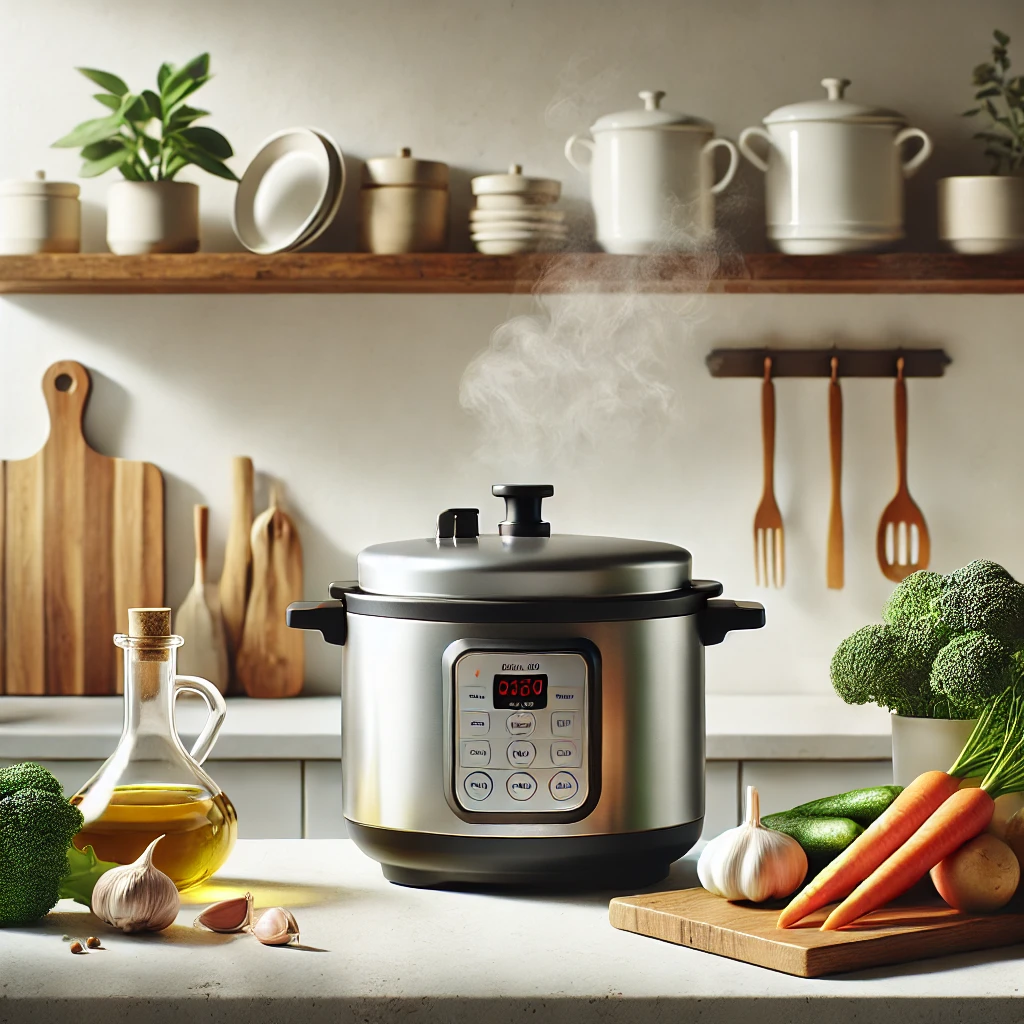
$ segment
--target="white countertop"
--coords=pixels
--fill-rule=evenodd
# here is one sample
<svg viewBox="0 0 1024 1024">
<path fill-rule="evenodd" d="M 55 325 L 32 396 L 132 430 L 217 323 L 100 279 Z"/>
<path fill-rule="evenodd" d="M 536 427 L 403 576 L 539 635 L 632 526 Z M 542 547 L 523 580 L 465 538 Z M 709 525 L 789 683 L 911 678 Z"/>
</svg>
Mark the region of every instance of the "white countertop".
<svg viewBox="0 0 1024 1024">
<path fill-rule="evenodd" d="M 215 884 L 188 895 L 176 924 L 163 933 L 130 938 L 105 927 L 83 908 L 65 901 L 37 927 L 0 930 L 0 1022 L 106 1024 L 113 1022 L 319 1022 L 395 1021 L 487 1024 L 698 1021 L 703 1024 L 755 1019 L 761 1024 L 848 1021 L 911 1024 L 971 1021 L 998 1024 L 1021 1021 L 1024 947 L 972 953 L 824 979 L 800 979 L 612 929 L 607 920 L 608 893 L 565 896 L 471 894 L 407 889 L 386 883 L 377 866 L 346 840 L 240 842 Z M 218 935 L 191 928 L 198 904 L 251 890 L 258 906 L 287 905 L 300 923 L 304 948 L 268 948 L 247 935 Z M 61 935 L 102 937 L 106 950 L 73 956 Z M 676 864 L 665 889 L 696 885 L 693 854 Z"/>
<path fill-rule="evenodd" d="M 832 694 L 795 696 L 707 696 L 707 757 L 716 760 L 833 760 L 888 759 L 891 754 L 889 715 L 874 706 L 847 706 Z M 4 697 L 0 697 L 0 759 L 104 759 L 112 750 L 121 731 L 122 702 L 120 697 Z M 336 697 L 307 697 L 284 700 L 228 699 L 228 716 L 213 756 L 218 759 L 291 759 L 324 760 L 340 758 L 340 699 Z M 197 698 L 181 698 L 177 710 L 180 732 L 189 741 L 197 734 L 205 718 L 205 705 Z"/>
</svg>

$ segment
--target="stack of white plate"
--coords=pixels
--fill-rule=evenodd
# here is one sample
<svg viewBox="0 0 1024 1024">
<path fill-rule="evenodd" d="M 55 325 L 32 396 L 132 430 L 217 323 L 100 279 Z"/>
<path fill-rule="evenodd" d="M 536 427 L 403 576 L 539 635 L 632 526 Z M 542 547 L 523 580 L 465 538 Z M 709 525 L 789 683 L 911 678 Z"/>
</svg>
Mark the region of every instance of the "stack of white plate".
<svg viewBox="0 0 1024 1024">
<path fill-rule="evenodd" d="M 469 212 L 472 238 L 478 252 L 493 255 L 508 255 L 560 248 L 567 237 L 564 212 L 550 208 L 559 198 L 561 186 L 557 180 L 524 177 L 520 165 L 512 165 L 507 174 L 484 175 L 473 179 L 471 183 L 477 206 Z"/>
<path fill-rule="evenodd" d="M 267 254 L 294 251 L 305 247 L 322 235 L 337 214 L 345 184 L 345 168 L 343 156 L 334 141 L 326 134 L 310 128 L 296 128 L 279 132 L 265 141 L 243 175 L 236 193 L 233 222 L 235 233 L 245 247 L 254 253 Z"/>
</svg>

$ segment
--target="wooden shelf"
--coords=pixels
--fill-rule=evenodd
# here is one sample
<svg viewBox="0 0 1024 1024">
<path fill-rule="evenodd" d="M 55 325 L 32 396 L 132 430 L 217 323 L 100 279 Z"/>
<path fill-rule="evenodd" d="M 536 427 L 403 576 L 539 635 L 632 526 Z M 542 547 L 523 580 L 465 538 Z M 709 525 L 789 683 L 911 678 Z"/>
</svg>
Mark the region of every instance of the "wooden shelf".
<svg viewBox="0 0 1024 1024">
<path fill-rule="evenodd" d="M 297 253 L 263 257 L 240 253 L 116 257 L 111 254 L 0 256 L 0 294 L 360 293 L 505 294 L 530 291 L 655 292 L 874 294 L 1024 294 L 1024 254 L 977 257 L 938 253 L 794 257 L 774 253 L 727 257 L 718 262 L 685 256 L 627 257 L 593 253 L 496 257 L 465 253 L 387 256 L 346 253 Z"/>
</svg>

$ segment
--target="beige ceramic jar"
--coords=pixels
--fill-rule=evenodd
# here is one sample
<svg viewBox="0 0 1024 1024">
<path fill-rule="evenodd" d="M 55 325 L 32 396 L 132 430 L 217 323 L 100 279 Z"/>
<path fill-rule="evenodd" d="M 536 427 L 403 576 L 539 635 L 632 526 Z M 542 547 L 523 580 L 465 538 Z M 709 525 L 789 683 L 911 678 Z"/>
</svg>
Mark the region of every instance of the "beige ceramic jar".
<svg viewBox="0 0 1024 1024">
<path fill-rule="evenodd" d="M 434 252 L 443 251 L 447 248 L 449 197 L 449 167 L 444 163 L 413 158 L 408 148 L 402 148 L 396 156 L 368 159 L 363 168 L 360 204 L 360 247 L 363 251 L 385 254 Z"/>
<path fill-rule="evenodd" d="M 80 214 L 79 186 L 68 182 L 46 181 L 44 172 L 39 171 L 34 179 L 0 182 L 0 254 L 77 253 L 80 249 Z"/>
</svg>

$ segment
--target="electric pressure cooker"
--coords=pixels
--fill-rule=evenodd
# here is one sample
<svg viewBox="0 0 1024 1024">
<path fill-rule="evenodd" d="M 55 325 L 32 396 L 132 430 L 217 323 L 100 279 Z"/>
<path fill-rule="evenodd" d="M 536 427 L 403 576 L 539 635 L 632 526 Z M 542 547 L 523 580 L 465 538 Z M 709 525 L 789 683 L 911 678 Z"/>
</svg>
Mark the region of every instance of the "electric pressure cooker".
<svg viewBox="0 0 1024 1024">
<path fill-rule="evenodd" d="M 327 642 L 344 646 L 342 679 L 343 799 L 350 835 L 392 882 L 413 886 L 540 885 L 639 887 L 660 880 L 700 836 L 704 813 L 704 647 L 721 642 L 730 630 L 759 628 L 765 623 L 762 605 L 719 599 L 721 583 L 691 579 L 690 552 L 669 543 L 557 534 L 542 518 L 542 500 L 555 492 L 550 485 L 500 485 L 491 490 L 507 504 L 496 534 L 480 535 L 477 508 L 450 508 L 439 514 L 434 537 L 371 546 L 357 555 L 358 582 L 331 584 L 329 601 L 290 605 L 288 625 L 320 631 Z"/>
</svg>

